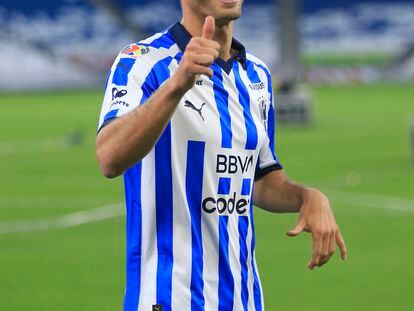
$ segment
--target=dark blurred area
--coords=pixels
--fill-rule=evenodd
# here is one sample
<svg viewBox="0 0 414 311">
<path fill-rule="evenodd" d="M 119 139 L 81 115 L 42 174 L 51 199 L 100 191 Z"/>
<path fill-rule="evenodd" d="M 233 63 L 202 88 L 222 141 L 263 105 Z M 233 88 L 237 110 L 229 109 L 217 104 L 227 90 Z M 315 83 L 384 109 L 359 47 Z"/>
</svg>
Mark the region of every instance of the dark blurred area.
<svg viewBox="0 0 414 311">
<path fill-rule="evenodd" d="M 389 0 L 307 1 L 262 0 L 258 1 L 246 0 L 244 8 L 244 15 L 236 24 L 235 36 L 247 46 L 248 50 L 269 64 L 275 74 L 281 73 L 282 90 L 289 86 L 291 73 L 284 79 L 285 66 L 296 71 L 295 78 L 324 83 L 364 83 L 381 80 L 392 80 L 405 81 L 414 79 L 414 0 L 396 1 Z M 0 0 L 0 90 L 21 89 L 88 88 L 102 85 L 106 73 L 118 51 L 127 44 L 141 40 L 155 32 L 165 29 L 181 17 L 179 1 L 119 0 L 32 0 L 18 1 Z M 284 54 L 297 58 L 297 67 L 292 64 L 292 59 L 284 60 Z M 297 26 L 297 39 L 292 32 L 292 25 Z M 293 11 L 287 12 L 290 3 L 294 3 Z M 283 16 L 289 17 L 283 22 Z"/>
</svg>

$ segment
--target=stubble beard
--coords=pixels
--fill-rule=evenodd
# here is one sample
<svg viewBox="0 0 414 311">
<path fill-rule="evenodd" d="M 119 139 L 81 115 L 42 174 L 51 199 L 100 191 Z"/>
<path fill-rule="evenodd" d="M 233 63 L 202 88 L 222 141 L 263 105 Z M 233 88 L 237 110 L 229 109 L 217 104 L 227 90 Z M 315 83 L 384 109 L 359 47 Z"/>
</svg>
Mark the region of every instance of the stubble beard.
<svg viewBox="0 0 414 311">
<path fill-rule="evenodd" d="M 234 8 L 228 9 L 222 9 L 218 8 L 212 4 L 212 0 L 192 0 L 188 1 L 194 5 L 191 5 L 196 12 L 200 12 L 201 15 L 210 16 L 214 17 L 216 21 L 216 25 L 219 26 L 228 24 L 233 21 L 241 17 L 243 1 L 239 2 L 238 6 Z"/>
</svg>

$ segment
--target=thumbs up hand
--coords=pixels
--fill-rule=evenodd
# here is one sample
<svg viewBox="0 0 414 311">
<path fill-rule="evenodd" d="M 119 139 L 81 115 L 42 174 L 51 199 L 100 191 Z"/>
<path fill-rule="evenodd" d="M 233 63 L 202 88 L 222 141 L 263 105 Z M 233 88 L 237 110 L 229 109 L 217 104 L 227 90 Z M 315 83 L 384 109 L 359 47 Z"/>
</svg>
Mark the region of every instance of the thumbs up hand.
<svg viewBox="0 0 414 311">
<path fill-rule="evenodd" d="M 177 70 L 172 77 L 176 83 L 175 84 L 177 88 L 185 92 L 192 88 L 198 76 L 203 74 L 211 78 L 213 76 L 213 72 L 210 68 L 219 55 L 220 45 L 215 41 L 213 39 L 215 28 L 215 21 L 213 17 L 209 16 L 205 19 L 201 37 L 193 37 L 187 46 Z"/>
</svg>

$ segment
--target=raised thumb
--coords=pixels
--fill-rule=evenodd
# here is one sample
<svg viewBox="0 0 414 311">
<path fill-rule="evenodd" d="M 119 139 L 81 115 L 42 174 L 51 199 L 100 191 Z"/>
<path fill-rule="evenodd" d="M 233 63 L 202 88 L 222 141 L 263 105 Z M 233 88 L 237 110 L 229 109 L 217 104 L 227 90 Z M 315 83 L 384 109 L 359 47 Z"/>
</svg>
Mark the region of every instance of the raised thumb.
<svg viewBox="0 0 414 311">
<path fill-rule="evenodd" d="M 213 37 L 215 29 L 215 19 L 211 16 L 207 16 L 205 20 L 202 32 L 202 37 L 206 39 L 210 39 L 210 41 Z"/>
</svg>

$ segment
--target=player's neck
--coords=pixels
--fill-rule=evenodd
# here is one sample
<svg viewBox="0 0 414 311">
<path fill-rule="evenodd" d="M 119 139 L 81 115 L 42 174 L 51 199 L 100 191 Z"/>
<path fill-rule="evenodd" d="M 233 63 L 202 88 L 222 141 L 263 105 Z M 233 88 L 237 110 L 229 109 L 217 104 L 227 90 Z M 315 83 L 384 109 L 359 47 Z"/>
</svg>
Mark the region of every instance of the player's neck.
<svg viewBox="0 0 414 311">
<path fill-rule="evenodd" d="M 223 25 L 217 25 L 216 23 L 213 39 L 219 43 L 220 45 L 219 57 L 226 61 L 231 58 L 231 48 L 233 29 L 233 21 Z M 182 24 L 186 29 L 192 36 L 201 36 L 204 23 L 204 19 L 194 15 L 185 15 L 181 21 Z"/>
</svg>

